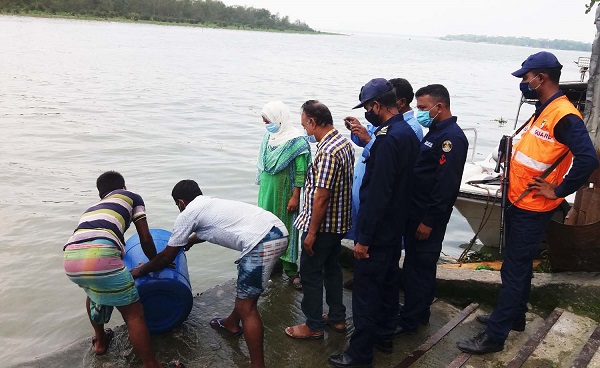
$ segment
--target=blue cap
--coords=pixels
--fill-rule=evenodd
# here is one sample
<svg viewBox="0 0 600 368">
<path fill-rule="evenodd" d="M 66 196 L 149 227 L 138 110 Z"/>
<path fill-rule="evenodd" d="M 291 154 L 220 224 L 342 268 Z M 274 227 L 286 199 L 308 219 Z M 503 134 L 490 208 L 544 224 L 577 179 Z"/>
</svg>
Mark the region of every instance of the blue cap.
<svg viewBox="0 0 600 368">
<path fill-rule="evenodd" d="M 516 77 L 522 77 L 531 70 L 536 69 L 562 69 L 562 66 L 559 62 L 555 55 L 549 52 L 544 51 L 534 54 L 530 55 L 521 65 L 522 67 L 518 70 L 510 74 Z"/>
<path fill-rule="evenodd" d="M 359 95 L 359 99 L 360 103 L 352 109 L 363 107 L 366 102 L 385 93 L 393 90 L 392 84 L 383 78 L 375 78 L 366 83 L 361 89 Z"/>
</svg>

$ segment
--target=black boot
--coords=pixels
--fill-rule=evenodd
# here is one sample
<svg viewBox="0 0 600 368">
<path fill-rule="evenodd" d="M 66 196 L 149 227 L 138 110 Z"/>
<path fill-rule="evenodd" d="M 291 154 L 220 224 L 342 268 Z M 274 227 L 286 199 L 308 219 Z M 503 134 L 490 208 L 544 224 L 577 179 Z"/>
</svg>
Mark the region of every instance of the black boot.
<svg viewBox="0 0 600 368">
<path fill-rule="evenodd" d="M 328 360 L 329 364 L 330 364 L 336 367 L 359 368 L 368 368 L 372 366 L 372 363 L 360 362 L 353 359 L 346 353 L 341 353 L 343 354 L 338 354 L 330 355 Z"/>
<path fill-rule="evenodd" d="M 376 337 L 374 341 L 374 347 L 380 351 L 387 354 L 391 354 L 393 351 L 393 341 L 391 338 L 377 337 Z"/>
<path fill-rule="evenodd" d="M 514 320 L 511 328 L 513 331 L 517 331 L 521 332 L 525 330 L 526 325 L 526 321 L 525 316 L 522 316 L 522 317 L 516 320 Z M 491 315 L 480 315 L 476 317 L 477 322 L 481 323 L 482 324 L 487 325 Z"/>
<path fill-rule="evenodd" d="M 456 344 L 459 349 L 464 352 L 478 355 L 485 354 L 502 351 L 504 347 L 503 342 L 498 342 L 491 340 L 489 336 L 484 332 L 483 332 L 470 339 L 461 341 Z"/>
</svg>

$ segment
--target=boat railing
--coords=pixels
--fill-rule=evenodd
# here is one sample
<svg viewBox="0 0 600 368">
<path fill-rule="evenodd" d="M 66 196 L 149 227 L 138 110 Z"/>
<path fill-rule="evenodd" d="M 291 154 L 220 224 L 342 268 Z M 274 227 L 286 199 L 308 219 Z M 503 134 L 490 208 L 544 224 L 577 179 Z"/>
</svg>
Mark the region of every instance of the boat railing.
<svg viewBox="0 0 600 368">
<path fill-rule="evenodd" d="M 472 150 L 471 154 L 471 158 L 470 162 L 473 163 L 474 161 L 477 143 L 477 132 L 476 128 L 462 128 L 463 132 L 472 131 L 474 135 L 473 144 L 471 145 L 469 145 L 469 149 Z"/>
</svg>

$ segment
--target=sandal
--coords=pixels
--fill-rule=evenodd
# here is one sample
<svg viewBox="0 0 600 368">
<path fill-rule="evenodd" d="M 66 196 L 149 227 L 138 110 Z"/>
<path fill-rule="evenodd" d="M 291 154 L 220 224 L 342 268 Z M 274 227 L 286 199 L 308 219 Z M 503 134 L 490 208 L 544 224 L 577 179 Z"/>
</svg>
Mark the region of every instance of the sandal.
<svg viewBox="0 0 600 368">
<path fill-rule="evenodd" d="M 213 318 L 209 323 L 211 327 L 217 330 L 225 332 L 233 336 L 239 336 L 243 334 L 243 330 L 241 326 L 238 326 L 239 330 L 235 332 L 233 332 L 226 328 L 222 323 L 222 319 L 220 318 Z"/>
<path fill-rule="evenodd" d="M 302 285 L 300 275 L 299 273 L 298 273 L 291 278 L 290 278 L 292 286 L 297 290 L 302 290 Z"/>
<path fill-rule="evenodd" d="M 103 352 L 95 353 L 97 355 L 103 355 L 107 353 L 109 347 L 111 342 L 114 337 L 114 332 L 112 329 L 108 328 L 104 330 L 106 342 L 106 347 L 104 351 Z M 93 337 L 92 338 L 92 347 L 95 348 L 95 345 L 97 341 L 95 336 Z"/>
<path fill-rule="evenodd" d="M 331 322 L 327 314 L 323 314 L 322 316 L 324 320 L 325 324 L 332 328 L 334 331 L 342 333 L 342 332 L 346 332 L 347 329 L 345 321 L 337 322 Z"/>
<path fill-rule="evenodd" d="M 292 326 L 288 327 L 284 330 L 287 335 L 292 338 L 309 340 L 316 339 L 322 339 L 324 336 L 324 331 L 314 331 L 309 328 L 305 323 L 300 325 Z"/>
</svg>

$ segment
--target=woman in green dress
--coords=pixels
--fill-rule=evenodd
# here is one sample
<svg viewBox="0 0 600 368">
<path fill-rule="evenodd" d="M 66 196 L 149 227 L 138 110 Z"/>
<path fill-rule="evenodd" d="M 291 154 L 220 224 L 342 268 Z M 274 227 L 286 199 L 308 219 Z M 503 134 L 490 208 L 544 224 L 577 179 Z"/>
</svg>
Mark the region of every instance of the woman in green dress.
<svg viewBox="0 0 600 368">
<path fill-rule="evenodd" d="M 298 208 L 300 201 L 300 193 L 304 185 L 308 165 L 311 161 L 311 154 L 310 147 L 303 133 L 291 124 L 289 108 L 282 101 L 274 101 L 266 104 L 262 110 L 262 118 L 267 131 L 263 138 L 259 152 L 257 165 L 258 169 L 257 180 L 259 186 L 258 206 L 278 216 L 286 226 L 290 234 L 288 246 L 285 253 L 280 257 L 282 262 L 283 270 L 297 289 L 301 288 L 300 278 L 297 264 L 299 231 L 293 227 L 293 223 L 298 213 Z"/>
</svg>

